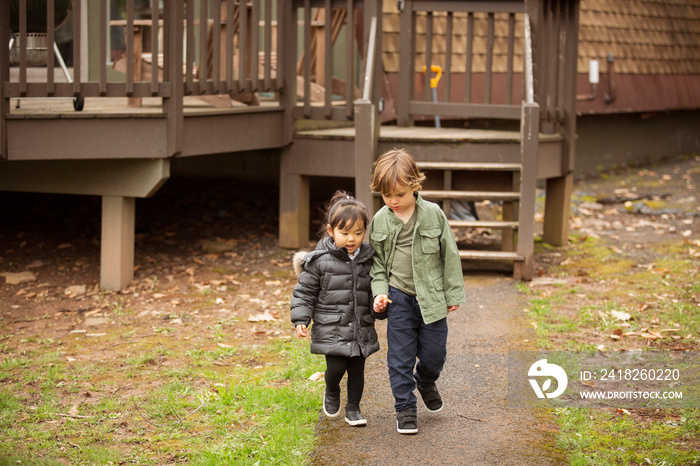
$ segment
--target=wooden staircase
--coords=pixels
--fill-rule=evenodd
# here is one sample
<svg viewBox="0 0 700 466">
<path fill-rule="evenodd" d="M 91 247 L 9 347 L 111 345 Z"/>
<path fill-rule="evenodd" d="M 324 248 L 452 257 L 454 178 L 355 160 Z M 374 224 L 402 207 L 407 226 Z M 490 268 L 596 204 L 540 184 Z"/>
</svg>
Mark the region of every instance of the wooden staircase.
<svg viewBox="0 0 700 466">
<path fill-rule="evenodd" d="M 420 170 L 427 172 L 429 176 L 436 172 L 443 172 L 443 189 L 421 190 L 421 195 L 426 199 L 440 203 L 448 218 L 453 230 L 464 230 L 473 231 L 479 229 L 492 231 L 496 230 L 501 232 L 501 244 L 500 250 L 486 250 L 474 248 L 474 244 L 460 244 L 460 257 L 464 260 L 503 261 L 522 262 L 526 257 L 522 254 L 517 252 L 516 236 L 520 223 L 513 217 L 521 197 L 521 193 L 512 189 L 519 184 L 519 179 L 522 168 L 522 163 L 429 162 L 425 161 L 417 161 Z M 451 219 L 452 201 L 469 201 L 476 202 L 487 201 L 503 203 L 504 208 L 500 219 L 490 220 L 457 220 Z M 500 188 L 496 183 L 496 188 L 501 190 L 480 191 L 463 189 L 459 190 L 454 189 L 453 182 L 455 172 L 475 173 L 485 180 L 490 180 L 489 175 L 504 173 L 510 175 L 510 186 L 501 184 Z"/>
<path fill-rule="evenodd" d="M 535 198 L 538 179 L 546 182 L 543 240 L 555 245 L 565 244 L 568 234 L 568 215 L 574 157 L 578 0 L 487 2 L 449 0 L 434 2 L 400 1 L 397 76 L 393 82 L 382 75 L 382 47 L 381 4 L 369 1 L 364 16 L 369 33 L 361 81 L 361 97 L 344 110 L 332 106 L 327 95 L 325 106 L 313 105 L 306 97 L 304 102 L 293 103 L 295 117 L 312 120 L 334 120 L 340 126 L 333 129 L 295 131 L 281 157 L 280 202 L 280 246 L 294 248 L 308 242 L 310 177 L 354 177 L 356 198 L 376 209 L 379 199 L 369 189 L 374 160 L 385 151 L 399 147 L 407 149 L 427 176 L 420 195 L 442 206 L 457 237 L 462 260 L 480 264 L 484 261 L 513 263 L 513 278 L 528 280 L 534 275 Z M 499 213 L 474 220 L 449 219 L 453 204 L 464 201 L 502 206 Z M 499 232 L 500 242 L 463 241 L 464 232 Z M 418 70 L 441 63 L 444 87 L 433 84 L 433 75 Z M 381 82 L 395 86 L 391 105 L 383 106 Z M 452 50 L 451 44 L 466 41 L 466 49 Z M 381 108 L 393 110 L 393 117 L 385 120 Z M 438 125 L 440 117 L 451 121 L 452 128 Z M 430 117 L 436 119 L 435 127 L 424 126 Z M 395 125 L 379 125 L 381 121 L 395 120 Z M 497 127 L 510 128 L 503 131 L 488 129 Z M 327 34 L 326 43 L 331 44 L 333 38 Z M 449 44 L 444 51 L 439 44 Z M 459 69 L 463 59 L 466 69 Z M 463 35 L 455 35 L 460 27 Z"/>
</svg>

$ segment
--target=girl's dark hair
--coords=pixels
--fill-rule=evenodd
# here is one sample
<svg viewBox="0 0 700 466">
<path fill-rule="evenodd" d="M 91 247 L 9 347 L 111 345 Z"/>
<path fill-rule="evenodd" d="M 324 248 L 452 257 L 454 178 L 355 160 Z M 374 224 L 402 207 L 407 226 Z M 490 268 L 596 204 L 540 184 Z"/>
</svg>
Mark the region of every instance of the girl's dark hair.
<svg viewBox="0 0 700 466">
<path fill-rule="evenodd" d="M 323 224 L 320 232 L 321 236 L 328 235 L 328 226 L 332 229 L 339 228 L 351 228 L 358 220 L 362 222 L 366 229 L 369 222 L 369 215 L 365 205 L 344 191 L 337 190 L 327 205 Z"/>
</svg>

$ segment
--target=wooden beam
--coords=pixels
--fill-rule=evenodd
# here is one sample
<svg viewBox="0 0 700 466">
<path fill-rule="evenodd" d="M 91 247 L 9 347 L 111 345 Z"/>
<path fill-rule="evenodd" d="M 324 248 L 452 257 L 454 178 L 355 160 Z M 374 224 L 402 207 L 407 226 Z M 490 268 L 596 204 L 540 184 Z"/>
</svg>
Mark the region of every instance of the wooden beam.
<svg viewBox="0 0 700 466">
<path fill-rule="evenodd" d="M 15 161 L 3 162 L 0 172 L 0 190 L 9 191 L 36 192 L 63 194 L 136 197 L 143 198 L 153 195 L 166 181 L 170 175 L 170 161 L 166 159 L 117 159 L 97 160 L 55 160 L 33 161 Z"/>
</svg>

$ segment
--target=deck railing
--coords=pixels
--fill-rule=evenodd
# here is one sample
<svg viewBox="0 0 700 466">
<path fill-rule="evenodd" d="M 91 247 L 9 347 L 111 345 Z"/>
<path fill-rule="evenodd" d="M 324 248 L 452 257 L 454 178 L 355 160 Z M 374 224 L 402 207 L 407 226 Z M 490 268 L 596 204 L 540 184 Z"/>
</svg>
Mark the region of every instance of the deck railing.
<svg viewBox="0 0 700 466">
<path fill-rule="evenodd" d="M 359 99 L 369 17 L 364 10 L 382 2 L 375 0 L 219 0 L 167 1 L 151 0 L 147 14 L 135 12 L 135 0 L 127 0 L 123 18 L 110 17 L 109 0 L 72 1 L 73 42 L 73 75 L 60 80 L 53 65 L 29 74 L 31 54 L 44 53 L 46 63 L 54 63 L 54 48 L 35 49 L 30 40 L 37 21 L 28 23 L 28 0 L 0 0 L 0 43 L 12 44 L 18 59 L 11 62 L 8 47 L 0 47 L 0 158 L 6 157 L 6 117 L 10 112 L 10 99 L 127 97 L 131 106 L 140 106 L 142 98 L 153 97 L 163 99 L 159 110 L 168 120 L 168 155 L 176 155 L 181 148 L 185 96 L 225 95 L 249 105 L 264 104 L 283 108 L 287 115 L 284 131 L 288 141 L 296 118 L 350 121 L 354 119 L 354 100 Z M 55 7 L 69 2 L 61 0 L 47 0 L 48 15 L 39 22 L 47 27 L 39 27 L 48 45 L 54 42 Z M 110 38 L 115 29 L 123 34 L 125 47 L 120 60 L 110 56 Z M 158 100 L 150 100 L 149 111 L 158 112 Z M 10 21 L 11 3 L 17 17 Z M 239 105 L 229 111 L 246 111 Z M 380 9 L 373 15 L 380 21 Z"/>
<path fill-rule="evenodd" d="M 359 98 L 362 85 L 362 62 L 366 60 L 364 43 L 366 32 L 369 28 L 372 6 L 377 1 L 369 0 L 294 0 L 294 15 L 298 16 L 302 31 L 300 35 L 302 52 L 296 61 L 299 86 L 297 93 L 299 97 L 294 113 L 295 118 L 306 119 L 350 121 L 354 116 L 354 101 Z"/>
<path fill-rule="evenodd" d="M 397 118 L 399 125 L 408 125 L 418 115 L 437 115 L 456 118 L 490 118 L 519 119 L 522 94 L 523 39 L 525 3 L 518 1 L 491 2 L 435 1 L 405 0 L 400 20 L 399 95 L 412 97 L 397 102 Z M 435 92 L 431 92 L 431 73 L 425 72 L 438 65 L 442 71 L 442 78 Z"/>
<path fill-rule="evenodd" d="M 276 72 L 276 52 L 283 37 L 277 33 L 278 6 L 271 0 L 259 0 L 248 3 L 228 0 L 198 0 L 190 2 L 166 1 L 161 9 L 158 0 L 151 0 L 149 19 L 137 19 L 134 9 L 134 0 L 126 0 L 126 19 L 108 17 L 108 0 L 89 3 L 88 11 L 84 11 L 84 2 L 72 1 L 73 41 L 73 54 L 74 58 L 72 83 L 55 82 L 54 67 L 48 66 L 46 82 L 30 82 L 27 78 L 27 37 L 26 16 L 27 0 L 19 0 L 19 30 L 10 31 L 19 50 L 18 81 L 5 83 L 5 98 L 44 97 L 170 97 L 173 93 L 169 72 L 176 69 L 185 82 L 184 95 L 237 94 L 241 92 L 276 92 L 282 89 L 282 76 Z M 124 59 L 126 70 L 123 81 L 109 78 L 108 39 L 111 28 L 123 28 L 125 43 Z M 90 63 L 90 75 L 85 78 L 80 57 L 85 55 L 83 49 L 97 43 L 98 64 Z M 82 17 L 89 14 L 96 21 L 97 29 L 89 38 L 84 33 Z M 145 79 L 141 69 L 143 57 L 147 57 L 152 68 L 149 79 Z M 0 0 L 0 16 L 9 15 L 9 0 Z M 52 23 L 55 0 L 47 0 L 48 14 L 47 23 Z M 46 27 L 47 43 L 52 44 L 54 37 L 53 27 Z M 54 56 L 53 49 L 48 47 L 47 61 L 52 64 Z M 173 48 L 175 42 L 184 45 Z"/>
</svg>

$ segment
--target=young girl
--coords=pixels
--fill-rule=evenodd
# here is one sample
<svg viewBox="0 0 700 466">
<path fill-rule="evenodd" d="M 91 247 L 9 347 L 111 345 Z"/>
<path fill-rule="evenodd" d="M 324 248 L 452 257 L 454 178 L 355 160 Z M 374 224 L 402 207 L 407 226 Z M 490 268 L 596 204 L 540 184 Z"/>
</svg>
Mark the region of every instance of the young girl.
<svg viewBox="0 0 700 466">
<path fill-rule="evenodd" d="M 291 318 L 299 338 L 307 337 L 307 328 L 312 320 L 310 349 L 312 353 L 325 354 L 327 366 L 325 374 L 326 387 L 323 404 L 324 413 L 330 418 L 340 415 L 340 381 L 347 371 L 347 399 L 345 421 L 352 426 L 366 425 L 367 421 L 361 413 L 359 406 L 364 387 L 364 375 L 365 359 L 380 348 L 370 308 L 371 297 L 369 272 L 372 265 L 373 248 L 363 240 L 369 217 L 364 205 L 344 192 L 338 190 L 328 204 L 323 229 L 324 233 L 315 250 L 304 255 L 297 285 L 294 289 L 291 304 Z"/>
</svg>

